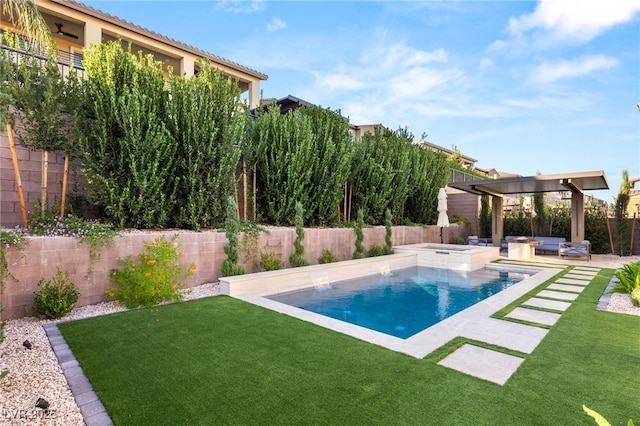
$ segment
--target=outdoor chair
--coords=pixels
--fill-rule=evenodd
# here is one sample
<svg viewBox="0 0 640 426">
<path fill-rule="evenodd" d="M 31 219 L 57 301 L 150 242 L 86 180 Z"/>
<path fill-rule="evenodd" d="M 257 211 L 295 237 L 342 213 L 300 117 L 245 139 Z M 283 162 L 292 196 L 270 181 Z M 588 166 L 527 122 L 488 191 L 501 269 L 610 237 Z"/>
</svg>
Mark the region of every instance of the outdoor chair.
<svg viewBox="0 0 640 426">
<path fill-rule="evenodd" d="M 559 247 L 558 253 L 561 258 L 566 256 L 577 257 L 586 257 L 589 261 L 591 257 L 591 246 L 589 240 L 585 240 L 581 242 L 560 242 Z"/>
</svg>

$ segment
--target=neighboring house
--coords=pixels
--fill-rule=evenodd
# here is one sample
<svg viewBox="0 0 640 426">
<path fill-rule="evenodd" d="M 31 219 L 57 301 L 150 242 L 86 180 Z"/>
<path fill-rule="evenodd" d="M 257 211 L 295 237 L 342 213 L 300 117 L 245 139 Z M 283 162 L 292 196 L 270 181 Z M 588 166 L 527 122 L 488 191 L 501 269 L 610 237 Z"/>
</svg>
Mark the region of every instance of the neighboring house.
<svg viewBox="0 0 640 426">
<path fill-rule="evenodd" d="M 61 65 L 76 68 L 82 72 L 83 50 L 93 44 L 121 40 L 125 49 L 130 42 L 132 51 L 152 54 L 155 60 L 162 62 L 166 73 L 171 67 L 173 74 L 190 76 L 197 75 L 198 71 L 197 59 L 205 58 L 211 61 L 212 65 L 221 70 L 229 77 L 237 80 L 250 108 L 258 106 L 260 99 L 260 82 L 268 79 L 267 75 L 231 61 L 204 51 L 83 4 L 72 0 L 38 0 L 37 6 L 49 27 L 58 50 L 58 60 Z M 11 20 L 5 16 L 0 16 L 0 29 L 16 31 L 11 25 Z"/>
<path fill-rule="evenodd" d="M 171 71 L 175 75 L 193 76 L 198 74 L 198 60 L 204 58 L 230 78 L 238 81 L 242 98 L 250 108 L 260 105 L 260 82 L 268 79 L 267 75 L 144 28 L 73 0 L 38 0 L 37 6 L 49 27 L 56 45 L 58 65 L 64 76 L 73 68 L 81 76 L 85 75 L 82 63 L 84 50 L 93 44 L 121 40 L 125 49 L 131 43 L 132 52 L 154 55 L 154 60 L 161 61 L 166 75 Z M 11 163 L 8 136 L 3 124 L 0 128 L 0 226 L 11 227 L 22 223 L 16 181 Z M 27 208 L 31 208 L 41 196 L 41 175 L 42 155 L 40 151 L 30 151 L 18 145 L 17 154 L 20 162 L 22 186 Z M 64 158 L 63 153 L 51 153 L 48 158 L 49 200 L 60 200 Z M 72 168 L 68 178 L 75 179 L 69 188 L 77 187 L 78 193 L 82 194 L 84 185 L 77 169 Z M 19 34 L 7 16 L 0 16 L 0 32 L 9 31 Z M 39 52 L 26 52 L 0 45 L 0 49 L 9 50 L 16 61 L 21 61 L 24 56 Z"/>
</svg>

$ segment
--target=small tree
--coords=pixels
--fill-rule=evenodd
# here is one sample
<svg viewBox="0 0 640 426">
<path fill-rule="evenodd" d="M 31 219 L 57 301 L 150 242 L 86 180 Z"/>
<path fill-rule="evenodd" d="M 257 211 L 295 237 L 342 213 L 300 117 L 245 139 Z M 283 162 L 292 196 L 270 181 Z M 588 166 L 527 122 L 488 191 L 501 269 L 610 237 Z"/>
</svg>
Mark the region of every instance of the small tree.
<svg viewBox="0 0 640 426">
<path fill-rule="evenodd" d="M 489 238 L 492 236 L 491 221 L 491 212 L 489 204 L 489 195 L 481 195 L 481 206 L 479 218 L 479 228 L 478 232 L 480 238 Z"/>
<path fill-rule="evenodd" d="M 622 181 L 619 192 L 615 205 L 616 238 L 616 244 L 615 253 L 621 256 L 626 256 L 630 255 L 630 245 L 629 224 L 627 218 L 627 210 L 629 202 L 628 170 L 623 170 L 622 177 Z"/>
<path fill-rule="evenodd" d="M 295 207 L 295 214 L 294 221 L 296 232 L 296 239 L 294 243 L 295 251 L 290 255 L 289 260 L 292 267 L 296 267 L 307 266 L 309 265 L 308 261 L 303 257 L 304 251 L 304 247 L 302 243 L 305 234 L 303 225 L 304 215 L 304 208 L 300 202 L 296 202 Z"/>
<path fill-rule="evenodd" d="M 356 235 L 355 250 L 352 257 L 354 259 L 361 259 L 366 257 L 366 256 L 363 244 L 364 235 L 362 230 L 364 226 L 363 211 L 360 207 L 358 210 L 356 223 L 354 229 Z"/>
<path fill-rule="evenodd" d="M 383 249 L 383 255 L 389 255 L 394 253 L 392 246 L 392 215 L 390 209 L 387 209 L 385 213 L 385 245 Z"/>
<path fill-rule="evenodd" d="M 236 205 L 233 196 L 227 196 L 227 204 L 225 226 L 225 232 L 228 242 L 224 247 L 224 251 L 227 257 L 222 263 L 221 268 L 221 272 L 223 277 L 245 274 L 245 269 L 243 266 L 238 264 L 239 258 L 239 242 L 238 238 L 239 226 Z"/>
</svg>

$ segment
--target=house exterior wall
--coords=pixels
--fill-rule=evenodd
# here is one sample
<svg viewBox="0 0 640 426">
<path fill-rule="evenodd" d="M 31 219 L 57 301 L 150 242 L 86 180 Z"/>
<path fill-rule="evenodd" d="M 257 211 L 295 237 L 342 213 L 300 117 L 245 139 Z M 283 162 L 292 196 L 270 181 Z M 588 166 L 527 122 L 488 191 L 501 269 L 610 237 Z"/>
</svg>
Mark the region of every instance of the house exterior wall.
<svg viewBox="0 0 640 426">
<path fill-rule="evenodd" d="M 260 92 L 260 81 L 269 78 L 264 74 L 227 60 L 138 26 L 77 2 L 62 0 L 40 0 L 37 4 L 51 31 L 57 48 L 62 51 L 70 53 L 79 52 L 93 44 L 114 40 L 121 38 L 126 46 L 131 41 L 133 51 L 153 54 L 155 59 L 161 61 L 166 65 L 171 65 L 174 74 L 179 75 L 193 76 L 195 63 L 200 58 L 207 58 L 216 67 L 232 78 L 237 79 L 243 92 L 246 92 L 248 107 L 253 108 L 259 106 Z M 77 35 L 77 39 L 57 34 L 56 23 L 62 23 L 64 31 Z M 10 21 L 5 17 L 0 17 L 0 28 L 13 29 Z"/>
<path fill-rule="evenodd" d="M 110 280 L 110 270 L 119 267 L 117 260 L 143 252 L 144 243 L 164 235 L 169 240 L 173 235 L 172 231 L 161 232 L 138 232 L 115 237 L 112 246 L 101 249 L 99 258 L 91 263 L 89 246 L 72 237 L 30 237 L 27 245 L 20 251 L 13 247 L 0 249 L 5 251 L 10 273 L 15 279 L 9 278 L 5 279 L 1 296 L 3 308 L 2 319 L 10 319 L 28 316 L 33 303 L 33 293 L 39 291 L 38 284 L 40 278 L 51 279 L 58 268 L 70 275 L 70 281 L 77 285 L 81 294 L 76 307 L 102 302 L 107 289 L 116 286 Z M 186 281 L 186 287 L 217 282 L 221 274 L 221 265 L 226 256 L 223 249 L 228 240 L 223 232 L 206 231 L 202 232 L 179 232 L 185 268 L 192 263 L 196 264 L 195 274 Z M 294 250 L 293 244 L 296 237 L 295 228 L 269 228 L 256 238 L 240 236 L 241 263 L 245 266 L 248 273 L 257 271 L 255 264 L 261 253 L 271 250 L 288 264 L 288 258 Z M 355 247 L 355 234 L 353 229 L 343 228 L 305 228 L 304 257 L 312 264 L 316 264 L 324 249 L 329 249 L 340 260 L 350 260 Z M 427 228 L 419 227 L 393 226 L 392 241 L 394 246 L 440 241 L 439 228 L 432 226 Z M 373 245 L 384 246 L 386 228 L 381 226 L 363 229 L 365 250 Z M 463 238 L 466 234 L 465 224 L 454 224 L 444 232 L 449 240 L 455 237 Z"/>
</svg>

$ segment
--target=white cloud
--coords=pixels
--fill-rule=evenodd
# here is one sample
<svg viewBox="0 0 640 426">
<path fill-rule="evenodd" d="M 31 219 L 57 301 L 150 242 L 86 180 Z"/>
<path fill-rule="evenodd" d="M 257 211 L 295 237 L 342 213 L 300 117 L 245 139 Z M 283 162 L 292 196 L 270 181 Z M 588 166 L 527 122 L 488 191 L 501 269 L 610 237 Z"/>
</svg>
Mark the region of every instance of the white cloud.
<svg viewBox="0 0 640 426">
<path fill-rule="evenodd" d="M 556 81 L 562 79 L 584 76 L 593 72 L 617 66 L 620 62 L 615 58 L 604 55 L 586 55 L 578 59 L 572 60 L 565 60 L 553 63 L 543 63 L 537 66 L 535 70 L 528 76 L 528 81 L 534 83 L 547 83 Z"/>
<path fill-rule="evenodd" d="M 343 101 L 337 106 L 359 123 L 368 123 L 372 117 L 389 117 L 391 110 L 395 116 L 407 114 L 429 99 L 433 99 L 443 94 L 446 88 L 457 84 L 464 79 L 464 72 L 456 67 L 447 66 L 448 56 L 444 49 L 436 49 L 432 51 L 424 51 L 399 43 L 388 46 L 382 46 L 362 52 L 359 56 L 359 61 L 353 64 L 339 66 L 330 70 L 314 72 L 315 78 L 315 91 L 320 92 L 327 97 L 338 94 L 342 98 L 358 99 L 352 102 Z M 394 122 L 384 123 L 393 127 Z"/>
<path fill-rule="evenodd" d="M 222 0 L 217 2 L 216 9 L 222 10 L 227 12 L 236 13 L 254 13 L 259 12 L 265 10 L 266 5 L 264 0 Z"/>
<path fill-rule="evenodd" d="M 286 28 L 287 24 L 286 22 L 278 18 L 273 18 L 271 22 L 267 24 L 267 31 L 269 32 L 273 32 Z"/>
<path fill-rule="evenodd" d="M 327 74 L 316 73 L 316 85 L 330 91 L 337 90 L 357 90 L 361 89 L 366 85 L 360 79 L 355 76 L 349 75 L 345 73 Z"/>
<path fill-rule="evenodd" d="M 590 0 L 586 1 L 578 0 L 571 1 L 567 0 L 560 1 L 556 0 L 541 0 L 533 13 L 514 18 L 509 21 L 508 30 L 511 36 L 517 37 L 533 31 L 549 37 L 555 42 L 562 41 L 574 43 L 584 43 L 593 39 L 614 26 L 632 21 L 640 14 L 640 2 L 625 0 Z"/>
<path fill-rule="evenodd" d="M 489 58 L 484 58 L 480 61 L 479 66 L 479 68 L 482 69 L 486 69 L 491 67 L 494 65 L 493 61 Z"/>
</svg>

